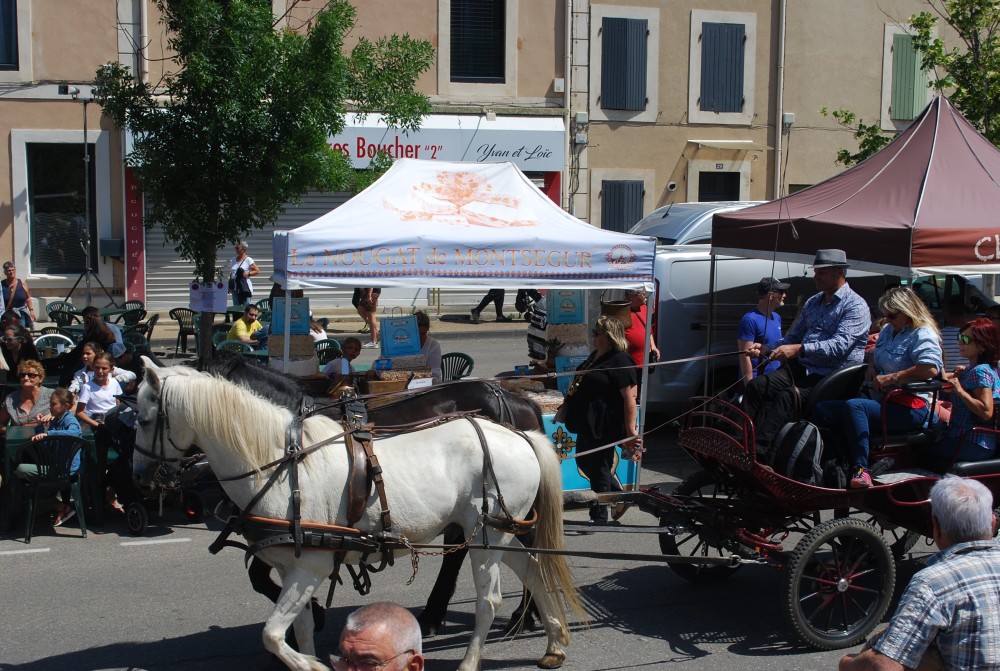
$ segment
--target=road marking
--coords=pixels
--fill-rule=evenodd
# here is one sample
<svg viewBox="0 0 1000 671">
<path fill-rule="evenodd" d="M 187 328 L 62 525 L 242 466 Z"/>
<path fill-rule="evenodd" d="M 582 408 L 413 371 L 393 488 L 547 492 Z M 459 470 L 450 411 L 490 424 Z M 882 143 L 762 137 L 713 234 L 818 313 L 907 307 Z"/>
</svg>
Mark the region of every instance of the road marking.
<svg viewBox="0 0 1000 671">
<path fill-rule="evenodd" d="M 124 547 L 132 546 L 153 545 L 157 544 L 178 543 L 189 542 L 193 539 L 187 538 L 178 538 L 174 539 L 160 539 L 154 540 L 132 541 L 121 542 L 120 545 Z"/>
<path fill-rule="evenodd" d="M 15 550 L 7 551 L 0 551 L 0 556 L 4 556 L 24 554 L 37 553 L 45 553 L 50 551 L 50 548 L 38 548 L 36 549 Z"/>
</svg>

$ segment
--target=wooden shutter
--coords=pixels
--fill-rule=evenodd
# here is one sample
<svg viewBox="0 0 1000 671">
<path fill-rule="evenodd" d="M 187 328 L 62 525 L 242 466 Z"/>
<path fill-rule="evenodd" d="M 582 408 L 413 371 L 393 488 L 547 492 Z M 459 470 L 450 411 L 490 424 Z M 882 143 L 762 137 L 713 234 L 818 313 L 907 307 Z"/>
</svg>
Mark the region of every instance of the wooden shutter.
<svg viewBox="0 0 1000 671">
<path fill-rule="evenodd" d="M 602 207 L 601 224 L 603 229 L 621 232 L 626 232 L 643 217 L 644 183 L 639 180 L 602 180 Z"/>
<path fill-rule="evenodd" d="M 631 19 L 604 17 L 602 21 L 602 63 L 600 105 L 602 109 L 631 110 L 646 110 L 647 98 L 646 90 L 648 23 L 646 19 Z"/>
<path fill-rule="evenodd" d="M 892 78 L 890 115 L 891 119 L 906 121 L 914 119 L 922 110 L 926 104 L 927 74 L 921 70 L 921 58 L 914 49 L 911 36 L 906 34 L 895 34 L 893 38 L 892 57 Z"/>
<path fill-rule="evenodd" d="M 700 110 L 722 113 L 735 112 L 742 112 L 744 105 L 744 70 L 745 28 L 744 24 L 714 23 L 704 22 L 702 26 L 702 61 Z"/>
</svg>

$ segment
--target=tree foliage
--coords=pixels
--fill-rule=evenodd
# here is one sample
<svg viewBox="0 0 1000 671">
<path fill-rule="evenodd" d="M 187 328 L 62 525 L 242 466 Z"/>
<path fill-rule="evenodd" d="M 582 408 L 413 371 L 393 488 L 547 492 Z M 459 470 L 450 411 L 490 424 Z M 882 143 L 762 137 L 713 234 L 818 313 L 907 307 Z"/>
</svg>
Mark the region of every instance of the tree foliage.
<svg viewBox="0 0 1000 671">
<path fill-rule="evenodd" d="M 194 262 L 199 278 L 215 278 L 217 251 L 252 230 L 274 223 L 284 203 L 297 201 L 308 189 L 349 190 L 360 185 L 347 157 L 327 146 L 327 138 L 343 129 L 348 108 L 361 114 L 383 113 L 391 125 L 414 130 L 430 108 L 427 97 L 414 91 L 415 79 L 433 63 L 433 47 L 427 42 L 400 36 L 360 41 L 346 54 L 343 42 L 355 23 L 355 9 L 345 0 L 332 0 L 311 19 L 307 33 L 274 29 L 271 0 L 156 0 L 176 69 L 156 84 L 139 82 L 121 63 L 108 63 L 97 70 L 95 99 L 118 128 L 132 132 L 135 141 L 127 161 L 134 169 L 150 206 L 146 227 L 161 226 L 182 257 Z"/>
<path fill-rule="evenodd" d="M 922 60 L 922 67 L 929 75 L 928 85 L 937 92 L 947 94 L 957 109 L 995 145 L 1000 146 L 1000 34 L 1000 0 L 926 0 L 930 10 L 913 15 L 909 20 L 914 48 Z M 830 114 L 842 125 L 852 130 L 859 143 L 858 151 L 853 153 L 845 149 L 838 150 L 836 162 L 849 166 L 859 162 L 875 153 L 891 140 L 892 136 L 883 134 L 878 124 L 867 125 L 849 110 L 839 109 Z M 942 21 L 956 33 L 959 44 L 950 46 L 935 33 Z M 824 107 L 821 112 L 828 115 Z"/>
</svg>

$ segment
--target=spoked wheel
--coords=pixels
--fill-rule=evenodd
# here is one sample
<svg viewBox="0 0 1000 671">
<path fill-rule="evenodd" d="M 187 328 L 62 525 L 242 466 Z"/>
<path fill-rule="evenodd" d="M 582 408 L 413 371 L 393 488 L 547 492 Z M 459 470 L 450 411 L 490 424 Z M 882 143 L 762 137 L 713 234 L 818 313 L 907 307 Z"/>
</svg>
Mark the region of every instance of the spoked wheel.
<svg viewBox="0 0 1000 671">
<path fill-rule="evenodd" d="M 141 502 L 133 502 L 128 505 L 125 512 L 127 528 L 132 535 L 140 536 L 145 532 L 148 526 L 148 514 L 144 506 Z"/>
<path fill-rule="evenodd" d="M 921 534 L 890 523 L 870 515 L 865 521 L 881 531 L 883 537 L 888 544 L 893 557 L 897 561 L 903 559 L 912 549 L 920 539 Z"/>
<path fill-rule="evenodd" d="M 200 523 L 204 518 L 204 503 L 200 494 L 193 491 L 188 491 L 183 494 L 183 508 L 186 518 L 193 523 Z"/>
<path fill-rule="evenodd" d="M 889 606 L 895 583 L 895 566 L 888 544 L 873 526 L 854 518 L 839 518 L 820 524 L 805 535 L 793 551 L 788 567 L 788 575 L 784 590 L 786 612 L 792 625 L 803 642 L 818 649 L 834 649 L 850 647 L 862 641 L 881 620 Z"/>
<path fill-rule="evenodd" d="M 700 524 L 694 524 L 689 527 L 687 531 L 674 535 L 662 533 L 658 535 L 661 552 L 665 555 L 714 558 L 728 557 L 732 554 L 710 541 L 715 533 L 709 528 Z M 674 490 L 672 494 L 709 499 L 729 499 L 729 494 L 715 482 L 710 473 L 703 470 L 684 479 Z M 707 583 L 720 582 L 739 570 L 740 566 L 669 563 L 670 568 L 684 579 L 698 583 Z M 670 523 L 666 518 L 661 518 L 660 525 L 665 526 Z"/>
</svg>

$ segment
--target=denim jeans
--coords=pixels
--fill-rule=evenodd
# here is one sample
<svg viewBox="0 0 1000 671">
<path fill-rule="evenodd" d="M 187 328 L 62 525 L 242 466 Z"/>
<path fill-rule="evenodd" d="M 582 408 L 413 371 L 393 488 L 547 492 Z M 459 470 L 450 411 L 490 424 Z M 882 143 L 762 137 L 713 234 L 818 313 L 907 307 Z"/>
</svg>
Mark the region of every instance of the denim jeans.
<svg viewBox="0 0 1000 671">
<path fill-rule="evenodd" d="M 882 436 L 882 404 L 877 401 L 862 398 L 826 401 L 817 404 L 810 420 L 822 428 L 841 428 L 847 437 L 852 467 L 860 466 L 866 469 L 869 467 L 870 435 Z M 889 435 L 918 430 L 927 418 L 928 407 L 913 409 L 891 402 L 885 404 L 886 424 Z"/>
</svg>

